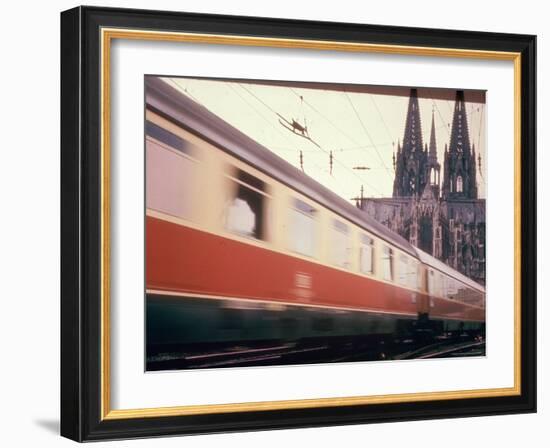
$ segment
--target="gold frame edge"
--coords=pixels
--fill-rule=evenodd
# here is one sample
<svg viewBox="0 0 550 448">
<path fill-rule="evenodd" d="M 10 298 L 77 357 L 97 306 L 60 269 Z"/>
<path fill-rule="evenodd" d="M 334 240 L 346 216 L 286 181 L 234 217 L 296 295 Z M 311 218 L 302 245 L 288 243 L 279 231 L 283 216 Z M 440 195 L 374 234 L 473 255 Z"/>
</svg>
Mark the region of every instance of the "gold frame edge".
<svg viewBox="0 0 550 448">
<path fill-rule="evenodd" d="M 416 402 L 425 401 L 512 396 L 521 394 L 521 267 L 520 263 L 521 243 L 521 53 L 450 48 L 428 47 L 296 39 L 270 38 L 211 34 L 146 31 L 135 29 L 101 28 L 101 199 L 101 337 L 100 341 L 101 357 L 101 395 L 100 420 L 110 420 L 257 411 L 296 409 L 374 404 Z M 111 409 L 110 366 L 110 164 L 110 51 L 112 39 L 123 39 L 211 44 L 305 49 L 329 51 L 364 52 L 434 57 L 450 57 L 514 61 L 514 169 L 515 173 L 514 190 L 514 276 L 515 280 L 514 295 L 514 387 L 503 388 L 361 396 L 217 404 L 125 409 Z"/>
</svg>

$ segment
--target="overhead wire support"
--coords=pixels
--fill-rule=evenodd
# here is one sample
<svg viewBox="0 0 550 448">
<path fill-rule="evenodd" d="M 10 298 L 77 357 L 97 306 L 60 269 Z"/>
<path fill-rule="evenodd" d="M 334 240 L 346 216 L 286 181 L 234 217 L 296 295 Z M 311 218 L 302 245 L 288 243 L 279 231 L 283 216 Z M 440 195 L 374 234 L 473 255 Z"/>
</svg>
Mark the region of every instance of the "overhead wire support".
<svg viewBox="0 0 550 448">
<path fill-rule="evenodd" d="M 308 140 L 316 146 L 320 148 L 320 145 L 311 138 L 308 130 L 307 125 L 302 125 L 295 119 L 288 120 L 278 113 L 276 114 L 279 118 L 279 122 L 282 126 L 298 136 L 304 138 Z"/>
<path fill-rule="evenodd" d="M 288 122 L 285 118 L 248 88 L 241 84 L 238 85 L 242 88 L 268 109 L 280 119 L 284 119 L 288 123 L 291 125 L 291 122 Z M 333 161 L 336 162 L 355 176 L 362 183 L 366 181 L 359 176 L 354 170 L 344 164 L 333 156 Z M 341 132 L 334 124 L 318 111 L 293 89 L 290 90 L 296 95 L 306 104 L 319 114 L 325 119 L 333 126 Z M 310 138 L 301 135 L 295 132 L 292 132 L 296 135 L 301 136 L 316 146 L 322 151 L 328 154 L 330 153 L 321 146 L 321 145 L 314 141 Z M 379 194 L 382 195 L 382 192 L 372 185 L 367 183 L 367 185 Z M 358 144 L 354 139 L 350 139 L 353 143 Z M 303 153 L 301 159 L 303 160 Z M 371 143 L 373 143 L 371 139 Z"/>
<path fill-rule="evenodd" d="M 294 133 L 294 134 L 302 137 L 310 141 L 316 146 L 320 148 L 320 145 L 311 138 L 307 128 L 307 124 L 301 125 L 298 121 L 294 119 L 288 120 L 274 109 L 270 106 L 247 87 L 241 84 L 238 85 L 242 88 L 273 113 L 279 118 L 279 122 L 287 129 Z M 303 102 L 303 97 L 300 97 L 302 100 Z"/>
<path fill-rule="evenodd" d="M 284 138 L 289 144 L 293 148 L 288 148 L 293 152 L 298 152 L 299 156 L 301 153 L 302 163 L 303 166 L 303 153 L 308 151 L 297 150 L 293 145 L 287 134 L 286 134 L 262 113 L 252 104 L 245 98 L 239 92 L 230 82 L 226 82 L 227 86 L 248 106 L 261 118 L 265 121 L 275 130 L 277 134 Z M 263 102 L 255 95 L 247 89 L 241 84 L 237 84 L 262 104 L 268 108 L 272 112 L 278 115 L 277 113 L 264 102 Z M 326 171 L 314 162 L 310 161 L 319 171 Z"/>
<path fill-rule="evenodd" d="M 355 201 L 357 207 L 362 209 L 365 198 L 364 193 L 364 187 L 365 186 L 361 185 L 360 192 L 360 196 L 351 198 L 349 198 L 353 201 Z"/>
<path fill-rule="evenodd" d="M 328 118 L 320 111 L 314 106 L 300 95 L 294 88 L 290 88 L 291 92 L 302 100 L 304 104 L 306 104 L 309 108 L 315 112 L 327 122 L 336 130 L 349 140 L 351 142 L 358 146 L 361 144 L 352 137 L 337 126 Z"/>
</svg>

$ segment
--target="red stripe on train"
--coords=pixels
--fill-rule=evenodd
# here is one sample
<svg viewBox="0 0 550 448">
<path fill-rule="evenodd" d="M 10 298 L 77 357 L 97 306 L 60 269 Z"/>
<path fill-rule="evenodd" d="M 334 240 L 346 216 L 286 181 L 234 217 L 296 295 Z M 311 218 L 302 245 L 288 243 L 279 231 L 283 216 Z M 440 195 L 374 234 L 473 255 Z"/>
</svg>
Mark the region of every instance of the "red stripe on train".
<svg viewBox="0 0 550 448">
<path fill-rule="evenodd" d="M 388 284 L 255 246 L 148 216 L 146 222 L 146 278 L 147 288 L 174 292 L 264 300 L 297 304 L 372 310 L 380 312 L 415 315 L 420 311 L 428 311 L 427 297 L 413 292 Z M 484 310 L 467 306 L 458 302 L 439 299 L 433 299 L 430 315 L 446 318 L 484 321 Z"/>
</svg>

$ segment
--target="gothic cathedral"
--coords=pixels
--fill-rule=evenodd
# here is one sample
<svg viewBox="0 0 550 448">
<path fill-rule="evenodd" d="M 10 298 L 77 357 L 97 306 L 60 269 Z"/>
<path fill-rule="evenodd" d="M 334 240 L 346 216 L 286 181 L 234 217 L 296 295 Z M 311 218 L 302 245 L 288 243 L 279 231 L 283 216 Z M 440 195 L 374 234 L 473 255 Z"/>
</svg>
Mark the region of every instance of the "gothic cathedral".
<svg viewBox="0 0 550 448">
<path fill-rule="evenodd" d="M 449 143 L 445 145 L 442 183 L 440 178 L 441 166 L 438 160 L 434 115 L 432 111 L 429 145 L 423 143 L 422 129 L 417 90 L 411 89 L 403 139 L 397 146 L 397 150 L 393 157 L 395 174 L 392 198 L 364 198 L 356 204 L 372 217 L 407 239 L 418 248 L 432 255 L 481 284 L 485 284 L 485 199 L 479 199 L 476 172 L 481 160 L 476 155 L 475 146 L 471 144 L 463 90 L 457 91 Z"/>
</svg>

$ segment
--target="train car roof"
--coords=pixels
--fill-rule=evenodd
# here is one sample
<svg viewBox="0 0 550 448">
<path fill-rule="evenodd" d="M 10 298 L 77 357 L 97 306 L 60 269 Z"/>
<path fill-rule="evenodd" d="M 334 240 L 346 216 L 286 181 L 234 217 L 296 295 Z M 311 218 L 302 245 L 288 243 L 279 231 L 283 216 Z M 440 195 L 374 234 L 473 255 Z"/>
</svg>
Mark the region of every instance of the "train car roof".
<svg viewBox="0 0 550 448">
<path fill-rule="evenodd" d="M 417 257 L 416 249 L 405 239 L 374 219 L 278 156 L 270 150 L 252 139 L 207 109 L 157 77 L 145 76 L 146 90 L 145 94 L 147 107 L 191 132 L 200 136 L 215 146 L 219 147 L 230 154 L 252 165 L 261 171 L 331 210 L 337 214 L 392 244 L 412 256 Z"/>
<path fill-rule="evenodd" d="M 485 288 L 483 286 L 464 275 L 434 257 L 423 251 L 417 248 L 415 248 L 419 258 L 422 263 L 431 267 L 446 274 L 451 277 L 481 292 L 485 292 Z"/>
</svg>

